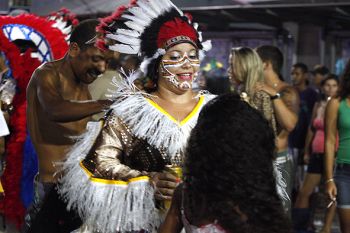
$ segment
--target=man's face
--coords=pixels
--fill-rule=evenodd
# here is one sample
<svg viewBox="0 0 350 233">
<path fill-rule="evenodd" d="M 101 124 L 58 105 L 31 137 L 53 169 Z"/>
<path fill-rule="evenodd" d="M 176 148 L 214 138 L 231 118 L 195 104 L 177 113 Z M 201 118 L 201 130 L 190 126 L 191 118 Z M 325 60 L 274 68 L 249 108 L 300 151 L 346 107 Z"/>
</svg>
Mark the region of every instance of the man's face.
<svg viewBox="0 0 350 233">
<path fill-rule="evenodd" d="M 321 88 L 321 83 L 323 79 L 324 81 L 325 76 L 321 74 L 317 73 L 313 76 L 313 82 L 314 86 L 319 87 L 317 88 Z"/>
<path fill-rule="evenodd" d="M 74 62 L 72 62 L 73 68 L 75 72 L 75 74 L 79 79 L 81 81 L 86 84 L 89 84 L 96 80 L 100 74 L 101 75 L 105 71 L 106 67 L 105 55 L 102 51 L 95 47 L 91 46 L 87 48 L 80 51 L 78 55 L 79 56 L 74 57 Z"/>
<path fill-rule="evenodd" d="M 306 75 L 302 70 L 301 68 L 297 67 L 293 67 L 291 72 L 291 76 L 293 84 L 294 85 L 299 85 L 303 83 L 305 81 Z"/>
</svg>

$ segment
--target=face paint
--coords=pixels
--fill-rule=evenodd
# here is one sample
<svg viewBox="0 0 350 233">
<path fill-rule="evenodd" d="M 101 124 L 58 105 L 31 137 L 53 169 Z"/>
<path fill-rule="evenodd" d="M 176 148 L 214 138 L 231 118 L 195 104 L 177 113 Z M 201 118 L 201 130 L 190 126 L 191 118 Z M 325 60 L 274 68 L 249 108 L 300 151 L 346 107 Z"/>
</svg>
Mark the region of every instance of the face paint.
<svg viewBox="0 0 350 233">
<path fill-rule="evenodd" d="M 192 87 L 192 83 L 197 76 L 198 75 L 198 71 L 197 71 L 200 65 L 200 62 L 197 55 L 197 52 L 195 52 L 189 56 L 186 51 L 184 55 L 180 57 L 179 53 L 174 53 L 171 60 L 162 60 L 161 65 L 161 67 L 162 77 L 166 78 L 175 86 L 182 89 L 189 89 Z M 193 75 L 193 77 L 189 76 L 187 77 L 191 80 L 182 80 L 182 83 L 178 78 L 178 77 L 175 73 L 179 71 L 177 70 L 186 64 L 189 64 L 196 71 Z M 186 78 L 187 74 L 183 76 Z"/>
</svg>

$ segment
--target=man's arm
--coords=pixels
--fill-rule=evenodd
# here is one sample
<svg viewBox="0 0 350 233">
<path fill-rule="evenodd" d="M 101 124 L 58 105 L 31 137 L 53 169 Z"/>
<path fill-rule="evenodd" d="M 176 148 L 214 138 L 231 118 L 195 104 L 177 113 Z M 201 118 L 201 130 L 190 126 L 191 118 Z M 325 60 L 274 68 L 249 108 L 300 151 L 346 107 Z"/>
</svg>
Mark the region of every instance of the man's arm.
<svg viewBox="0 0 350 233">
<path fill-rule="evenodd" d="M 289 132 L 293 130 L 296 125 L 298 120 L 299 102 L 299 96 L 296 90 L 292 87 L 287 87 L 282 90 L 281 94 L 281 98 L 277 98 L 272 101 L 274 107 L 276 118 L 281 127 Z M 273 88 L 263 83 L 258 83 L 256 87 L 257 91 L 261 90 L 267 93 L 271 97 L 277 95 L 278 92 Z"/>
<path fill-rule="evenodd" d="M 297 92 L 291 87 L 287 87 L 280 93 L 282 98 L 278 99 L 272 100 L 274 107 L 277 121 L 282 127 L 284 129 L 290 132 L 294 129 L 296 125 L 298 120 L 299 102 L 299 96 Z"/>
<path fill-rule="evenodd" d="M 50 120 L 58 122 L 68 122 L 80 120 L 93 114 L 98 113 L 102 111 L 109 106 L 111 101 L 107 100 L 91 101 L 78 101 L 64 100 L 59 92 L 59 79 L 56 74 L 53 74 L 51 70 L 48 70 L 44 68 L 39 68 L 34 72 L 33 76 L 36 80 L 36 88 L 37 96 L 41 105 L 43 109 L 47 114 Z"/>
</svg>

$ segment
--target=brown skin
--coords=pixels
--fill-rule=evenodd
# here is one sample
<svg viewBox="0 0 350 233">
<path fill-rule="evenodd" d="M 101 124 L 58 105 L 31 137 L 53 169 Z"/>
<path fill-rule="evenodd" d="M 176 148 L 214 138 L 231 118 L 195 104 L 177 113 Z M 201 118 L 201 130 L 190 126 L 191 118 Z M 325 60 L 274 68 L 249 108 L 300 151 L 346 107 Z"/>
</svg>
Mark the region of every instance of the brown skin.
<svg viewBox="0 0 350 233">
<path fill-rule="evenodd" d="M 86 124 L 89 120 L 89 116 L 100 112 L 110 104 L 110 101 L 90 101 L 91 97 L 87 85 L 96 79 L 96 74 L 104 73 L 105 67 L 105 61 L 104 54 L 96 48 L 90 46 L 82 51 L 76 43 L 71 43 L 68 53 L 63 59 L 46 63 L 35 70 L 27 88 L 27 123 L 32 142 L 38 155 L 39 163 L 39 177 L 41 182 L 56 182 L 57 176 L 53 177 L 56 170 L 53 163 L 63 160 L 67 151 L 74 142 L 68 137 L 80 135 L 85 130 Z"/>
<path fill-rule="evenodd" d="M 313 82 L 314 86 L 318 88 L 319 89 L 323 88 L 321 86 L 321 82 L 325 79 L 325 75 L 324 75 L 317 73 L 315 74 L 314 74 L 313 78 Z"/>
<path fill-rule="evenodd" d="M 291 86 L 287 83 L 280 80 L 277 74 L 273 70 L 271 62 L 268 61 L 263 63 L 264 65 L 264 75 L 265 83 L 259 83 L 256 87 L 257 92 L 261 90 L 274 97 L 278 92 L 283 96 L 279 99 L 275 99 L 272 101 L 275 113 L 276 119 L 281 128 L 281 130 L 278 135 L 276 141 L 277 152 L 281 152 L 286 150 L 288 146 L 288 137 L 289 133 L 293 130 L 296 124 L 298 119 L 299 103 L 299 96 L 296 90 Z"/>
<path fill-rule="evenodd" d="M 321 174 L 311 173 L 306 173 L 306 175 L 302 186 L 298 194 L 294 207 L 297 208 L 309 208 L 309 203 L 310 197 L 316 187 L 320 185 L 321 179 Z M 312 123 L 316 117 L 319 118 L 324 118 L 324 109 L 327 102 L 328 97 L 335 97 L 338 89 L 338 83 L 334 80 L 329 80 L 323 85 L 322 90 L 326 97 L 326 100 L 323 100 L 316 103 L 313 110 L 311 122 Z M 311 144 L 313 140 L 314 136 L 314 132 L 310 124 L 307 134 L 305 143 L 304 154 L 304 163 L 308 164 L 311 152 L 310 153 Z M 322 232 L 325 233 L 331 232 L 332 221 L 334 217 L 335 209 L 336 209 L 334 204 L 326 212 L 325 220 L 325 224 L 323 225 Z"/>
<path fill-rule="evenodd" d="M 292 83 L 293 81 L 293 86 L 300 92 L 306 89 L 307 87 L 306 80 L 307 82 L 308 77 L 308 73 L 304 73 L 302 69 L 298 67 L 292 67 L 291 73 Z"/>
<path fill-rule="evenodd" d="M 335 154 L 335 150 L 337 134 L 338 125 L 337 124 L 339 104 L 340 104 L 340 98 L 334 98 L 329 101 L 326 108 L 325 135 L 325 172 L 326 188 L 326 192 L 331 200 L 335 201 L 337 194 L 337 188 L 334 181 L 327 181 L 333 177 L 333 171 Z M 341 231 L 345 233 L 350 233 L 350 209 L 346 209 L 338 208 L 338 213 L 340 221 Z M 350 97 L 345 98 L 349 107 L 350 105 Z M 335 204 L 335 202 L 332 203 Z"/>
<path fill-rule="evenodd" d="M 160 75 L 158 81 L 157 86 L 157 90 L 151 94 L 157 97 L 152 99 L 155 102 L 168 113 L 173 117 L 181 121 L 187 117 L 191 113 L 198 102 L 198 100 L 194 98 L 197 95 L 190 89 L 182 89 L 175 86 L 165 78 Z M 154 183 L 157 188 L 156 198 L 160 200 L 171 200 L 175 189 L 177 185 L 177 179 L 173 174 L 166 172 L 161 173 L 154 173 L 152 177 Z M 179 52 L 183 55 L 186 51 L 188 55 L 188 53 L 195 49 L 193 45 L 186 43 L 181 43 L 170 48 L 162 58 L 166 60 L 170 60 L 173 52 L 175 51 Z M 198 68 L 193 67 L 187 62 L 183 66 L 171 71 L 175 74 L 190 73 L 195 74 L 198 70 Z"/>
</svg>

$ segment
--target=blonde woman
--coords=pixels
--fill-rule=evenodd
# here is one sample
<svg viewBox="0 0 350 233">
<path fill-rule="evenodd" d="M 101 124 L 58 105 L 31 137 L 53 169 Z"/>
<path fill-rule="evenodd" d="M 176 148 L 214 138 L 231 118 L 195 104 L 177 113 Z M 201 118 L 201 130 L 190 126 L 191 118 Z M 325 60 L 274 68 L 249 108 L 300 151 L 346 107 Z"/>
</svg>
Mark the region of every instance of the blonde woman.
<svg viewBox="0 0 350 233">
<path fill-rule="evenodd" d="M 274 115 L 274 111 L 272 105 L 272 99 L 266 92 L 262 91 L 256 91 L 256 86 L 260 83 L 264 82 L 263 64 L 259 56 L 253 49 L 246 47 L 239 47 L 237 48 L 232 48 L 229 60 L 230 65 L 229 70 L 229 75 L 231 82 L 234 86 L 234 90 L 240 94 L 241 98 L 248 102 L 252 106 L 260 111 L 265 117 L 269 122 L 276 135 L 276 121 Z"/>
</svg>

